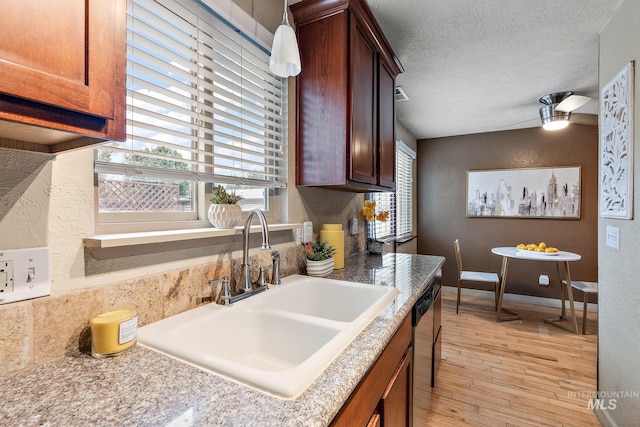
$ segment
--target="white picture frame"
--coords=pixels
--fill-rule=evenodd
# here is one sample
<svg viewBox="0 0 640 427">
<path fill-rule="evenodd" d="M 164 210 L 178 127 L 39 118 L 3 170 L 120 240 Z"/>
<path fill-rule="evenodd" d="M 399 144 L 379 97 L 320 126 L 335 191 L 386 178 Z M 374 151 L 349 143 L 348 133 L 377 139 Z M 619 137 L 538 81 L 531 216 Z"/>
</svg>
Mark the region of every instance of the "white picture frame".
<svg viewBox="0 0 640 427">
<path fill-rule="evenodd" d="M 600 216 L 605 218 L 628 219 L 633 219 L 633 144 L 634 86 L 634 62 L 631 61 L 610 81 L 601 89 L 600 98 L 599 152 L 600 162 Z"/>
</svg>

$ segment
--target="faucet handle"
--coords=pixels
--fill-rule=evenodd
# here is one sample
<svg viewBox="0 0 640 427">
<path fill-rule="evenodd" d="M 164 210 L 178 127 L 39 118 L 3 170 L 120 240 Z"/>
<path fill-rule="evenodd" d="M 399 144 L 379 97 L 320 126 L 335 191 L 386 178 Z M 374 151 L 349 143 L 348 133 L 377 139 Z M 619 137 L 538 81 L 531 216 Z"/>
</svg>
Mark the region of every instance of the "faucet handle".
<svg viewBox="0 0 640 427">
<path fill-rule="evenodd" d="M 266 271 L 273 268 L 272 267 L 271 265 L 268 266 L 266 266 L 260 267 L 260 275 L 259 284 L 262 286 L 267 285 L 266 275 Z"/>
<path fill-rule="evenodd" d="M 274 285 L 280 285 L 281 283 L 280 264 L 280 255 L 277 251 L 273 251 L 271 254 L 272 258 L 272 269 L 273 269 L 272 273 L 271 284 Z"/>
<path fill-rule="evenodd" d="M 214 286 L 218 284 L 218 283 L 222 283 L 222 291 L 219 298 L 220 299 L 219 304 L 224 305 L 231 305 L 231 293 L 230 289 L 229 280 L 227 276 L 225 276 L 220 279 L 210 281 L 209 284 L 210 286 Z"/>
</svg>

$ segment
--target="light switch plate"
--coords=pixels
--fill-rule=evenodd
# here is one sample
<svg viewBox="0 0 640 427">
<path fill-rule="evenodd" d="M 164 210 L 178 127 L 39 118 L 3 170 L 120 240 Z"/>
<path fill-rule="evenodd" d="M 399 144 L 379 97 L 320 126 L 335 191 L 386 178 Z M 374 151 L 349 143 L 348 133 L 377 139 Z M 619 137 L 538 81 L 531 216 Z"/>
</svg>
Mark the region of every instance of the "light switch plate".
<svg viewBox="0 0 640 427">
<path fill-rule="evenodd" d="M 303 243 L 308 243 L 312 241 L 313 237 L 313 226 L 311 221 L 307 221 L 303 223 Z"/>
<path fill-rule="evenodd" d="M 606 245 L 608 246 L 619 250 L 619 228 L 617 227 L 610 226 L 606 226 Z"/>
<path fill-rule="evenodd" d="M 4 266 L 4 273 L 1 278 L 12 279 L 12 284 L 0 287 L 0 304 L 4 304 L 44 296 L 50 295 L 51 286 L 50 281 L 50 273 L 49 248 L 42 248 L 17 249 L 13 250 L 0 250 L 0 266 Z"/>
<path fill-rule="evenodd" d="M 353 218 L 351 221 L 351 228 L 350 233 L 353 237 L 354 236 L 358 234 L 358 220 L 357 218 Z"/>
</svg>

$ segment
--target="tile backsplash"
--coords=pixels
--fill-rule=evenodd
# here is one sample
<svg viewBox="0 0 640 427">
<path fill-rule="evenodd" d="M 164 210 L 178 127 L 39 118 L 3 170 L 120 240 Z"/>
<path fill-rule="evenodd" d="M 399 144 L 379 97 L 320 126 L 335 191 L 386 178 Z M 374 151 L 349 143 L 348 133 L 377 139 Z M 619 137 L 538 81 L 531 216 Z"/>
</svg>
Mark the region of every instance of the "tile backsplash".
<svg viewBox="0 0 640 427">
<path fill-rule="evenodd" d="M 139 327 L 196 307 L 202 298 L 211 297 L 214 301 L 220 293 L 220 286 L 210 290 L 209 281 L 226 276 L 230 276 L 232 287 L 238 282 L 241 260 L 225 260 L 215 263 L 203 264 L 153 275 L 138 277 L 42 298 L 3 305 L 0 306 L 0 378 L 27 368 L 31 368 L 79 351 L 89 351 L 90 345 L 89 320 L 90 314 L 117 303 L 132 303 L 138 305 Z M 281 262 L 281 273 L 283 277 L 305 271 L 305 260 L 304 249 L 300 246 L 292 246 L 280 250 Z M 255 282 L 258 277 L 259 266 L 271 264 L 270 252 L 261 251 L 250 259 L 252 278 Z"/>
</svg>

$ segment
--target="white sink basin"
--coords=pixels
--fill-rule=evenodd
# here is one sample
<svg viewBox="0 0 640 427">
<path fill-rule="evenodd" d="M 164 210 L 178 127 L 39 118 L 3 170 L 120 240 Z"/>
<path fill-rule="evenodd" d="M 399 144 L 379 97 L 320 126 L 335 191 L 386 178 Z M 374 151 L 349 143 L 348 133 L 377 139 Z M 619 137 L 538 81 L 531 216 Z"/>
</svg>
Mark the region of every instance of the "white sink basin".
<svg viewBox="0 0 640 427">
<path fill-rule="evenodd" d="M 211 304 L 197 308 L 143 327 L 138 330 L 138 342 L 142 345 L 163 353 L 207 371 L 214 372 L 282 398 L 293 399 L 301 395 L 317 377 L 399 293 L 397 289 L 307 276 L 289 276 L 278 286 L 227 307 Z"/>
</svg>

